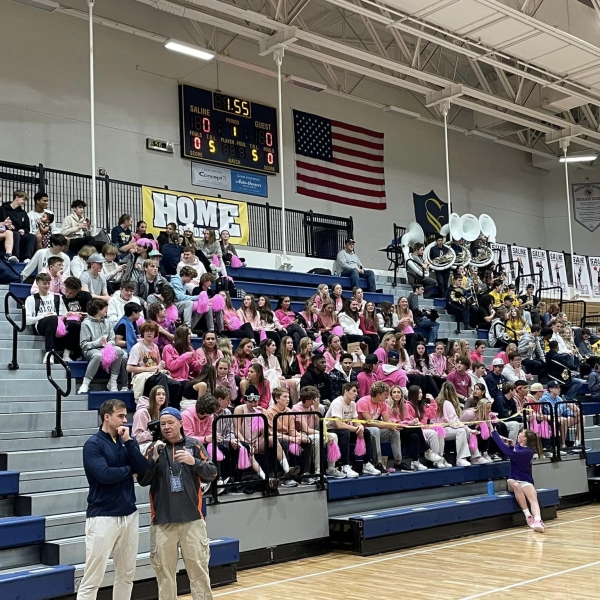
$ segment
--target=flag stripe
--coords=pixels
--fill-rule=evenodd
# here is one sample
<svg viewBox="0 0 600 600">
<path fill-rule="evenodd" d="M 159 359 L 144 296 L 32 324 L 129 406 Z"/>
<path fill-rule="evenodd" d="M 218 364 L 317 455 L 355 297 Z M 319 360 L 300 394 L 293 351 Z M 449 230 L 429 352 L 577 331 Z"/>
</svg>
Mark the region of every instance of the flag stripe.
<svg viewBox="0 0 600 600">
<path fill-rule="evenodd" d="M 352 171 L 348 172 L 342 169 L 331 168 L 317 164 L 308 163 L 303 160 L 298 160 L 296 164 L 298 169 L 308 172 L 317 172 L 326 175 L 330 175 L 336 177 L 342 177 L 348 180 L 355 181 L 366 184 L 375 185 L 383 187 L 385 182 L 383 178 L 380 179 L 359 175 Z"/>
<path fill-rule="evenodd" d="M 336 157 L 334 160 L 334 164 L 344 166 L 349 168 L 353 168 L 360 171 L 364 171 L 372 173 L 377 173 L 384 174 L 384 167 L 377 167 L 369 165 L 358 163 L 340 158 Z"/>
<path fill-rule="evenodd" d="M 317 177 L 306 175 L 298 172 L 296 180 L 321 186 L 326 186 L 335 190 L 344 192 L 355 193 L 359 191 L 363 195 L 371 197 L 385 197 L 385 190 L 372 190 L 362 187 L 360 190 L 354 186 L 339 183 L 330 179 L 322 180 Z"/>
<path fill-rule="evenodd" d="M 332 139 L 342 141 L 356 145 L 366 147 L 371 149 L 383 151 L 384 147 L 382 143 L 376 143 L 371 141 L 356 137 L 349 136 L 342 133 L 338 133 L 334 131 L 332 133 Z"/>
<path fill-rule="evenodd" d="M 331 121 L 331 126 L 340 128 L 344 129 L 375 138 L 383 139 L 385 134 L 357 126 L 345 123 L 334 120 Z"/>
<path fill-rule="evenodd" d="M 311 197 L 354 206 L 359 207 L 380 210 L 385 210 L 387 207 L 385 203 L 377 202 L 370 202 L 362 200 L 353 199 L 345 197 L 332 195 L 327 193 L 311 190 L 298 186 L 297 189 L 297 193 Z"/>
<path fill-rule="evenodd" d="M 336 144 L 337 145 L 333 145 L 333 149 L 334 153 L 339 153 L 376 162 L 383 162 L 383 156 L 379 156 L 355 150 L 341 146 Z"/>
<path fill-rule="evenodd" d="M 363 200 L 367 202 L 375 203 L 382 202 L 384 199 L 377 197 L 368 197 L 363 194 L 363 189 L 357 188 L 352 191 L 344 191 L 338 190 L 325 181 L 316 183 L 302 182 L 298 181 L 297 185 L 305 189 L 315 192 L 326 193 L 341 199 L 342 200 L 346 199 Z"/>
</svg>

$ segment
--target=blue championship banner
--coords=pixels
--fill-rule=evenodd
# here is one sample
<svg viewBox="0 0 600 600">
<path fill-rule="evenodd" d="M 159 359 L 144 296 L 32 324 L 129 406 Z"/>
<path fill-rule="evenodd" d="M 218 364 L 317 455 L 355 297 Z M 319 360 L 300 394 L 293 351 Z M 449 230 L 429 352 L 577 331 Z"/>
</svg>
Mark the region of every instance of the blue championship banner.
<svg viewBox="0 0 600 600">
<path fill-rule="evenodd" d="M 422 227 L 426 235 L 438 233 L 443 225 L 447 224 L 449 219 L 448 210 L 448 204 L 440 200 L 433 190 L 428 193 L 423 195 L 413 194 L 414 210 L 416 222 Z"/>
</svg>

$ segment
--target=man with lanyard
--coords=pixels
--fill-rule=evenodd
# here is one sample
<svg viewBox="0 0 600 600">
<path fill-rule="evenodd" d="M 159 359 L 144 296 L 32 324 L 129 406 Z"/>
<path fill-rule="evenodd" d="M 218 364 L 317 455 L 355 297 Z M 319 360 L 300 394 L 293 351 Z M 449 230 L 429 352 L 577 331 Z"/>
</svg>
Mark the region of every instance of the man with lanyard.
<svg viewBox="0 0 600 600">
<path fill-rule="evenodd" d="M 438 289 L 438 297 L 445 298 L 448 290 L 449 285 L 450 269 L 448 268 L 443 270 L 436 270 L 435 273 Z M 436 245 L 431 248 L 429 255 L 431 262 L 435 265 L 435 259 L 439 259 L 449 253 L 449 248 L 444 243 L 445 239 L 443 235 L 439 234 L 436 237 Z"/>
<path fill-rule="evenodd" d="M 176 578 L 179 547 L 190 582 L 192 600 L 212 600 L 208 563 L 210 556 L 209 541 L 202 512 L 202 483 L 213 481 L 217 475 L 217 467 L 211 462 L 205 449 L 198 441 L 183 434 L 181 413 L 173 407 L 167 407 L 160 412 L 160 428 L 163 441 L 153 442 L 146 451 L 150 467 L 139 483 L 143 486 L 150 485 L 151 517 L 150 558 L 157 577 L 159 600 L 177 600 L 177 585 Z"/>
<path fill-rule="evenodd" d="M 112 398 L 102 404 L 99 412 L 102 425 L 99 431 L 86 441 L 83 450 L 83 464 L 90 488 L 86 516 L 86 561 L 84 573 L 77 595 L 77 600 L 95 600 L 104 576 L 109 557 L 112 553 L 115 573 L 113 588 L 113 600 L 127 600 L 131 597 L 137 557 L 139 536 L 139 516 L 135 502 L 134 477 L 144 475 L 148 467 L 148 462 L 140 452 L 137 441 L 130 437 L 129 429 L 125 424 L 127 420 L 127 409 L 125 403 Z"/>
</svg>

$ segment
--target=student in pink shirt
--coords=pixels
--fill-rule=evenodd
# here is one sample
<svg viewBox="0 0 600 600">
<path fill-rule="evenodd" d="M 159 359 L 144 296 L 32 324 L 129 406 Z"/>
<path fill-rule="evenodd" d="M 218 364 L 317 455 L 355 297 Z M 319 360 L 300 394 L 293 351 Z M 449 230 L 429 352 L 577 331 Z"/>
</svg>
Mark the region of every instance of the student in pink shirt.
<svg viewBox="0 0 600 600">
<path fill-rule="evenodd" d="M 359 326 L 364 336 L 365 336 L 371 339 L 370 346 L 372 349 L 376 349 L 379 343 L 378 324 L 374 303 L 369 301 L 365 303 L 362 313 L 359 318 Z"/>
<path fill-rule="evenodd" d="M 233 363 L 232 368 L 234 375 L 242 379 L 246 377 L 253 358 L 252 351 L 254 347 L 254 343 L 252 339 L 248 338 L 244 338 L 240 342 L 236 351 L 233 357 Z"/>
<path fill-rule="evenodd" d="M 245 338 L 247 337 L 254 338 L 254 331 L 249 323 L 244 323 L 240 318 L 237 311 L 233 307 L 229 293 L 222 289 L 219 293 L 225 301 L 225 307 L 223 311 L 223 315 L 224 329 L 223 333 L 229 337 L 236 338 Z"/>
<path fill-rule="evenodd" d="M 334 303 L 334 308 L 336 313 L 342 311 L 344 303 L 343 293 L 343 289 L 340 283 L 336 283 L 332 288 L 331 299 Z"/>
<path fill-rule="evenodd" d="M 257 310 L 254 295 L 248 294 L 243 297 L 242 306 L 237 310 L 237 314 L 242 323 L 249 323 L 254 331 L 254 341 L 258 344 L 260 340 L 260 334 L 259 336 L 261 325 L 260 320 L 260 316 Z"/>
<path fill-rule="evenodd" d="M 468 357 L 462 356 L 456 362 L 454 371 L 447 376 L 447 381 L 452 383 L 454 386 L 460 402 L 464 403 L 471 394 L 471 377 L 467 371 L 470 369 L 471 363 Z"/>
<path fill-rule="evenodd" d="M 260 409 L 264 410 L 268 409 L 271 402 L 271 388 L 269 382 L 265 379 L 262 366 L 257 363 L 252 363 L 248 369 L 247 373 L 247 377 L 240 382 L 240 391 L 244 397 L 246 394 L 247 388 L 251 385 L 257 389 L 260 396 L 259 405 Z"/>
<path fill-rule="evenodd" d="M 174 339 L 172 344 L 168 344 L 163 350 L 163 359 L 166 369 L 170 371 L 172 378 L 178 381 L 187 381 L 190 377 L 191 372 L 198 373 L 201 369 L 191 344 L 191 329 L 185 325 L 181 325 L 176 329 Z"/>
<path fill-rule="evenodd" d="M 376 367 L 378 363 L 378 359 L 376 355 L 370 353 L 365 359 L 365 361 L 362 366 L 362 372 L 358 373 L 357 380 L 358 384 L 359 397 L 367 396 L 372 385 L 374 383 L 378 380 Z"/>
<path fill-rule="evenodd" d="M 228 389 L 230 393 L 231 399 L 236 400 L 238 393 L 238 388 L 236 384 L 235 377 L 231 370 L 230 363 L 226 358 L 222 358 L 217 361 L 216 367 L 217 377 L 216 386 L 222 386 Z"/>
<path fill-rule="evenodd" d="M 429 357 L 430 368 L 431 374 L 439 388 L 445 381 L 448 374 L 447 358 L 445 355 L 445 346 L 443 342 L 436 342 L 434 352 Z"/>
<path fill-rule="evenodd" d="M 394 468 L 400 471 L 402 463 L 400 431 L 403 425 L 390 421 L 389 408 L 386 402 L 390 389 L 388 385 L 382 382 L 375 382 L 371 387 L 368 395 L 360 398 L 356 405 L 357 410 L 360 419 L 367 421 L 366 426 L 371 435 L 372 443 L 372 449 L 374 456 L 375 467 L 385 474 L 386 470 L 382 464 L 381 441 L 390 441 L 395 462 Z"/>
<path fill-rule="evenodd" d="M 329 336 L 327 347 L 324 353 L 324 356 L 326 360 L 326 372 L 329 373 L 334 369 L 336 364 L 338 363 L 343 352 L 341 341 L 340 337 L 336 335 Z"/>
<path fill-rule="evenodd" d="M 212 426 L 214 413 L 218 411 L 220 407 L 218 402 L 212 394 L 203 394 L 196 402 L 195 406 L 192 406 L 183 411 L 182 416 L 183 429 L 186 436 L 195 438 L 205 445 L 214 441 L 219 442 L 223 441 L 218 435 L 215 441 L 212 436 Z"/>
<path fill-rule="evenodd" d="M 213 331 L 206 331 L 203 336 L 202 346 L 196 350 L 195 355 L 196 360 L 199 364 L 200 368 L 206 364 L 211 364 L 215 366 L 219 359 L 223 357 L 223 353 L 218 349 L 217 344 L 216 333 Z"/>
<path fill-rule="evenodd" d="M 389 351 L 394 350 L 396 346 L 396 338 L 394 332 L 390 332 L 385 334 L 381 341 L 380 346 L 376 349 L 374 353 L 378 358 L 380 363 L 388 363 L 388 355 Z"/>
<path fill-rule="evenodd" d="M 477 340 L 475 343 L 475 350 L 471 351 L 469 357 L 472 362 L 484 362 L 484 353 L 486 345 L 485 341 L 481 340 Z"/>
</svg>

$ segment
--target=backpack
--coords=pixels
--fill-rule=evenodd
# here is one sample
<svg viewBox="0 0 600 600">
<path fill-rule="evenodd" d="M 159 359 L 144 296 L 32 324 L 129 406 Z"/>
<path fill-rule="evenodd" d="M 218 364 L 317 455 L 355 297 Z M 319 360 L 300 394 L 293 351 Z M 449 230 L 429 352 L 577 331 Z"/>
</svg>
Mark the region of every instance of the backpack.
<svg viewBox="0 0 600 600">
<path fill-rule="evenodd" d="M 331 276 L 332 274 L 331 270 L 322 268 L 314 268 L 307 272 L 310 274 L 323 275 L 327 276 Z"/>
</svg>

